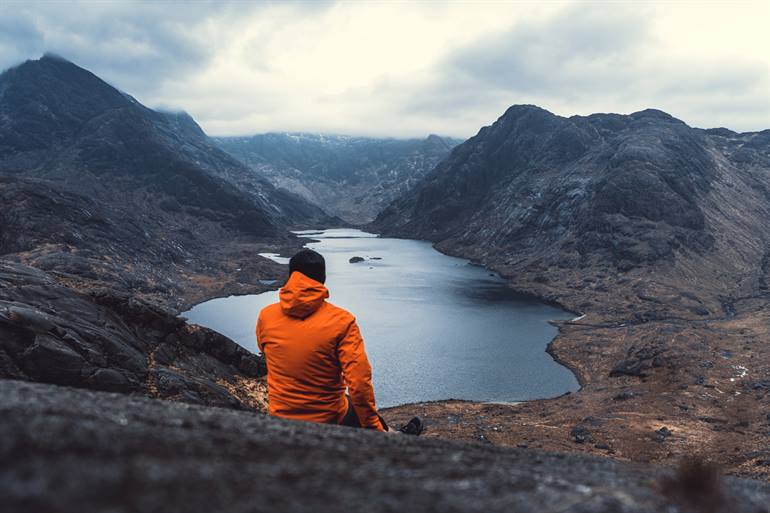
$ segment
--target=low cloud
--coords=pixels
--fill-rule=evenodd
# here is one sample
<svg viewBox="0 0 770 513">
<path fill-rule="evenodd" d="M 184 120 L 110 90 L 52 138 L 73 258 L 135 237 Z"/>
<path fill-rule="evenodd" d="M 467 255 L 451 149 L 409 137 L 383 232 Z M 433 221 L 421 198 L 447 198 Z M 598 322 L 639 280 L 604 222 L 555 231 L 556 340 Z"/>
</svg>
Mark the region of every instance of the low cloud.
<svg viewBox="0 0 770 513">
<path fill-rule="evenodd" d="M 213 135 L 244 134 L 275 130 L 315 131 L 372 135 L 419 136 L 430 132 L 465 137 L 493 121 L 512 103 L 534 103 L 562 115 L 612 111 L 625 113 L 650 107 L 663 109 L 695 126 L 726 126 L 740 131 L 770 128 L 770 37 L 764 25 L 770 11 L 764 3 L 713 4 L 657 3 L 630 4 L 575 2 L 524 4 L 317 2 L 298 3 L 206 2 L 26 2 L 0 4 L 0 68 L 52 51 L 84 66 L 150 106 L 187 110 Z"/>
</svg>

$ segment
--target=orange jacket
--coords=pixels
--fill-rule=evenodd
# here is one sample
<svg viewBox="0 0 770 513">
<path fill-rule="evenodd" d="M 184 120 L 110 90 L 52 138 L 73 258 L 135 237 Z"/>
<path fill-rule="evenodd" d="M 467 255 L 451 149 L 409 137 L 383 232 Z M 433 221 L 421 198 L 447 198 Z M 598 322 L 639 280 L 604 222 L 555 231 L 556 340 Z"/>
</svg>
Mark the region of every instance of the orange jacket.
<svg viewBox="0 0 770 513">
<path fill-rule="evenodd" d="M 351 399 L 352 405 L 362 426 L 384 431 L 378 417 L 371 378 L 371 368 L 355 318 L 348 312 L 325 301 L 329 294 L 325 286 L 299 272 L 294 272 L 279 293 L 279 302 L 263 308 L 259 315 L 256 328 L 257 343 L 267 362 L 268 380 L 269 414 L 290 419 L 336 424 L 340 423 L 347 411 L 346 386 Z"/>
</svg>

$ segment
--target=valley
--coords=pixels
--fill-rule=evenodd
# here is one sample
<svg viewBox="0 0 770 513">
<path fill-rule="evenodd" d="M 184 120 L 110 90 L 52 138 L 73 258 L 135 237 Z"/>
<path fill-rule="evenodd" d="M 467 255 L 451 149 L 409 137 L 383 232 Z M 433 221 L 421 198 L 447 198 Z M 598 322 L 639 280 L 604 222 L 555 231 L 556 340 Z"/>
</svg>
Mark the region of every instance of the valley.
<svg viewBox="0 0 770 513">
<path fill-rule="evenodd" d="M 381 210 L 394 200 L 409 191 L 451 151 L 461 140 L 431 135 L 424 139 L 385 139 L 300 133 L 269 133 L 246 137 L 220 137 L 212 139 L 217 145 L 257 173 L 266 177 L 275 187 L 292 192 L 325 210 L 329 215 L 336 216 L 353 225 L 361 225 L 372 221 Z"/>
<path fill-rule="evenodd" d="M 303 233 L 308 247 L 324 255 L 327 267 L 327 285 L 332 303 L 355 313 L 373 369 L 373 382 L 379 407 L 450 398 L 508 403 L 554 397 L 577 389 L 579 384 L 571 372 L 555 362 L 544 350 L 557 333 L 552 321 L 573 319 L 573 314 L 517 294 L 499 277 L 462 259 L 450 257 L 437 252 L 427 242 L 403 239 L 391 239 L 352 229 L 332 229 Z M 264 307 L 279 300 L 278 290 L 263 293 L 219 298 L 202 303 L 180 314 L 190 322 L 218 331 L 252 352 L 257 352 L 254 328 L 257 313 Z M 361 262 L 349 263 L 355 257 L 363 258 Z"/>
<path fill-rule="evenodd" d="M 331 458 L 340 477 L 352 475 L 339 453 L 357 447 L 376 458 L 373 486 L 386 497 L 387 454 L 396 448 L 414 456 L 401 469 L 441 483 L 464 476 L 453 465 L 467 457 L 477 471 L 504 460 L 503 473 L 527 464 L 540 469 L 541 484 L 522 477 L 504 486 L 521 486 L 523 497 L 558 505 L 570 504 L 582 489 L 559 496 L 585 465 L 585 485 L 599 489 L 596 500 L 609 509 L 621 496 L 602 487 L 603 477 L 622 475 L 621 490 L 635 490 L 628 511 L 655 511 L 662 503 L 644 469 L 663 477 L 683 458 L 697 456 L 736 476 L 770 480 L 770 309 L 770 133 L 695 128 L 659 110 L 562 118 L 532 105 L 516 105 L 465 142 L 436 136 L 406 140 L 277 133 L 248 137 L 208 137 L 190 115 L 150 109 L 83 68 L 57 56 L 48 55 L 6 70 L 0 77 L 0 372 L 4 389 L 0 409 L 23 420 L 5 425 L 8 454 L 46 454 L 46 438 L 25 434 L 25 421 L 40 422 L 57 432 L 56 411 L 87 432 L 116 429 L 110 415 L 91 411 L 91 404 L 124 405 L 140 422 L 130 426 L 139 446 L 152 448 L 167 443 L 189 448 L 214 426 L 205 419 L 216 418 L 237 431 L 238 422 L 254 423 L 248 447 L 271 447 L 281 436 L 313 447 L 314 455 Z M 484 267 L 476 277 L 497 272 L 511 291 L 542 307 L 544 302 L 578 314 L 553 321 L 559 329 L 547 352 L 576 375 L 581 389 L 555 398 L 511 404 L 450 400 L 417 402 L 385 409 L 383 415 L 393 425 L 419 413 L 429 428 L 424 441 L 386 441 L 366 433 L 340 433 L 324 426 L 302 426 L 266 418 L 265 361 L 218 332 L 179 319 L 178 314 L 210 299 L 261 293 L 278 288 L 286 277 L 287 267 L 259 254 L 289 256 L 308 242 L 290 231 L 353 226 L 384 235 L 382 241 L 401 248 L 426 245 Z M 731 489 L 749 504 L 762 504 L 764 485 L 735 480 Z M 144 429 L 160 409 L 169 410 L 175 427 Z M 99 462 L 111 454 L 109 439 L 97 437 L 91 450 Z M 443 460 L 440 468 L 428 470 L 417 444 Z M 451 499 L 458 490 L 440 485 L 432 505 Z M 252 473 L 276 472 L 291 450 Z M 513 331 L 517 327 L 480 314 L 473 319 Z M 74 447 L 82 445 L 81 431 L 70 432 L 63 428 Z M 163 452 L 171 470 L 187 464 Z M 64 401 L 54 407 L 42 400 L 48 393 Z M 66 473 L 72 461 L 64 459 L 54 472 Z M 213 458 L 217 451 L 206 445 L 201 457 Z M 502 364 L 497 375 L 520 371 Z M 410 481 L 402 494 L 420 493 Z M 72 501 L 89 493 L 75 489 Z"/>
</svg>

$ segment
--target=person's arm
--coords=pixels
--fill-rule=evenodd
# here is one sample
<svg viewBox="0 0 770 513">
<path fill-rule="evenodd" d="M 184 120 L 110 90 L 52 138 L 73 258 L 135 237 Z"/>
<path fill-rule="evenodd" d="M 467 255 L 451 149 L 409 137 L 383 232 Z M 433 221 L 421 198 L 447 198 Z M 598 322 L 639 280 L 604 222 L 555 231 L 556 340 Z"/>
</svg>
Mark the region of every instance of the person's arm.
<svg viewBox="0 0 770 513">
<path fill-rule="evenodd" d="M 263 341 L 262 328 L 262 318 L 261 311 L 256 324 L 256 337 L 257 347 L 260 353 L 264 353 L 262 345 Z"/>
<path fill-rule="evenodd" d="M 362 427 L 385 431 L 384 425 L 380 422 L 376 408 L 371 372 L 371 367 L 366 354 L 363 340 L 356 322 L 353 317 L 338 345 L 337 352 L 344 380 L 351 398 L 352 405 Z"/>
</svg>

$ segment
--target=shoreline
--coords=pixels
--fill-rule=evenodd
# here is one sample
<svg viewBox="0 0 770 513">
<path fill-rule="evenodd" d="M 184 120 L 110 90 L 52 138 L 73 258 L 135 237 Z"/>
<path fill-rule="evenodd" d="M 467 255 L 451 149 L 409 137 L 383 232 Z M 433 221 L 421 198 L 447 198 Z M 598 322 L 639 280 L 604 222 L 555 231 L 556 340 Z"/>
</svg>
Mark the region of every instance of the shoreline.
<svg viewBox="0 0 770 513">
<path fill-rule="evenodd" d="M 644 303 L 622 315 L 618 292 L 590 296 L 594 301 L 589 310 L 571 320 L 552 322 L 560 330 L 545 350 L 556 362 L 570 370 L 580 383 L 579 391 L 554 398 L 525 401 L 513 406 L 475 402 L 447 401 L 406 405 L 387 409 L 386 419 L 391 423 L 405 422 L 412 415 L 421 415 L 428 426 L 426 436 L 510 446 L 531 447 L 554 452 L 581 452 L 614 459 L 675 465 L 683 458 L 699 457 L 719 465 L 726 473 L 770 481 L 770 452 L 767 448 L 770 421 L 770 349 L 760 341 L 770 339 L 770 294 L 759 294 L 742 301 L 732 316 L 712 314 L 708 317 L 688 317 L 662 299 L 651 308 Z M 546 289 L 523 275 L 511 276 L 492 265 L 484 267 L 504 278 L 510 288 L 573 313 L 578 309 L 572 306 L 592 290 L 555 290 L 552 283 Z M 484 264 L 481 260 L 432 244 L 439 252 Z M 590 277 L 576 277 L 590 283 Z"/>
</svg>

